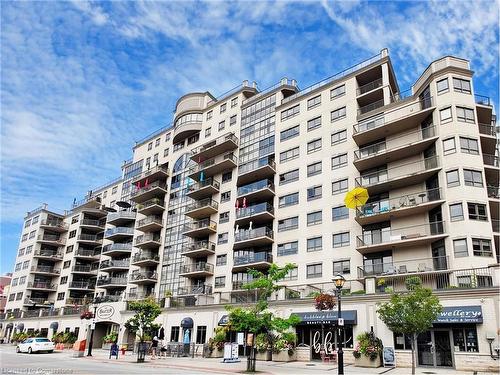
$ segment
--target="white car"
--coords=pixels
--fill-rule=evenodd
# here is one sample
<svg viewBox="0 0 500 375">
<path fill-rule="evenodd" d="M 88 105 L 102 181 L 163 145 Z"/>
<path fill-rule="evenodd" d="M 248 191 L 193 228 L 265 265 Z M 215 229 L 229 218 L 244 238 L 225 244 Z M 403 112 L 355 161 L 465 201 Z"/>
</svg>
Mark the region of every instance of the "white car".
<svg viewBox="0 0 500 375">
<path fill-rule="evenodd" d="M 55 347 L 53 342 L 47 338 L 42 338 L 37 337 L 33 338 L 29 338 L 18 344 L 16 348 L 16 353 L 26 352 L 29 354 L 36 352 L 40 352 L 45 351 L 51 353 L 54 351 Z"/>
</svg>

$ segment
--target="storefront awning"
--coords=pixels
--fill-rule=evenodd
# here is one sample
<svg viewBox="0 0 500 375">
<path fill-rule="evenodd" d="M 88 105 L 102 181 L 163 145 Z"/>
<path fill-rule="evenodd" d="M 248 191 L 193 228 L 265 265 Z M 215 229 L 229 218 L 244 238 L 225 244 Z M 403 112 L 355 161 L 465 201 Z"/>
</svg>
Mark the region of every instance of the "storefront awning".
<svg viewBox="0 0 500 375">
<path fill-rule="evenodd" d="M 187 318 L 182 319 L 181 323 L 181 327 L 184 328 L 193 328 L 194 324 L 193 319 L 189 317 L 185 317 Z"/>
<path fill-rule="evenodd" d="M 19 323 L 16 328 L 19 332 L 22 332 L 24 329 L 24 323 Z"/>
<path fill-rule="evenodd" d="M 52 330 L 57 331 L 59 325 L 58 322 L 52 322 L 50 325 L 50 329 L 54 329 Z"/>
<path fill-rule="evenodd" d="M 224 315 L 219 319 L 218 326 L 226 326 L 228 324 L 229 320 L 229 318 L 227 314 L 225 315 Z"/>
<path fill-rule="evenodd" d="M 333 311 L 316 311 L 310 312 L 292 313 L 297 316 L 301 319 L 300 325 L 323 324 L 336 324 L 338 317 L 338 313 Z M 353 325 L 357 324 L 357 311 L 353 310 L 349 310 L 345 311 L 342 311 L 342 316 L 345 325 Z"/>
<path fill-rule="evenodd" d="M 456 306 L 452 307 L 443 307 L 443 311 L 439 316 L 432 324 L 463 323 L 483 323 L 483 318 L 481 306 Z"/>
</svg>

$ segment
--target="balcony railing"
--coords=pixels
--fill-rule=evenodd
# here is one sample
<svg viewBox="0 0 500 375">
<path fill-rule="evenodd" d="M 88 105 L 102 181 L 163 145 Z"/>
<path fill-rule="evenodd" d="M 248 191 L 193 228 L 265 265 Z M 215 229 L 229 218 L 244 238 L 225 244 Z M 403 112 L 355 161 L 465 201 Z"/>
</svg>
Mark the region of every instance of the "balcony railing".
<svg viewBox="0 0 500 375">
<path fill-rule="evenodd" d="M 96 235 L 88 234 L 81 234 L 78 236 L 78 240 L 84 241 L 97 242 L 99 243 L 102 242 L 102 238 Z"/>
<path fill-rule="evenodd" d="M 58 235 L 46 234 L 41 234 L 37 237 L 39 241 L 56 242 L 59 244 L 64 244 L 65 242 L 64 238 L 62 238 Z"/>
<path fill-rule="evenodd" d="M 75 251 L 75 255 L 77 256 L 88 257 L 95 257 L 100 255 L 100 252 L 95 250 L 85 249 L 79 249 Z M 108 246 L 110 246 L 109 244 Z"/>
<path fill-rule="evenodd" d="M 483 161 L 485 165 L 493 166 L 495 167 L 499 167 L 499 157 L 494 155 L 484 154 L 483 155 Z"/>
<path fill-rule="evenodd" d="M 492 224 L 492 228 L 493 232 L 498 233 L 500 232 L 500 220 L 496 219 L 491 219 Z"/>
<path fill-rule="evenodd" d="M 150 280 L 157 280 L 158 276 L 156 271 L 148 271 L 144 272 L 134 272 L 130 274 L 130 281 Z"/>
<path fill-rule="evenodd" d="M 189 169 L 188 174 L 191 174 L 200 172 L 207 168 L 227 160 L 230 160 L 237 164 L 237 160 L 236 156 L 232 153 L 227 153 L 229 154 L 225 154 L 222 158 L 220 157 L 215 157 L 202 162 L 193 166 Z"/>
<path fill-rule="evenodd" d="M 145 186 L 138 188 L 134 185 L 130 194 L 131 198 L 145 193 L 156 188 L 167 190 L 167 184 L 163 182 L 157 181 L 155 181 Z"/>
<path fill-rule="evenodd" d="M 144 300 L 149 298 L 153 298 L 155 297 L 155 293 L 153 292 L 151 293 L 129 293 L 125 296 L 125 300 L 128 301 L 137 301 Z"/>
<path fill-rule="evenodd" d="M 358 111 L 358 116 L 372 111 L 382 107 L 384 106 L 384 99 L 380 99 L 380 100 L 374 102 L 359 108 Z"/>
<path fill-rule="evenodd" d="M 101 277 L 103 278 L 98 278 L 97 282 L 97 286 L 113 285 L 117 285 L 121 286 L 127 284 L 127 278 L 125 277 Z"/>
<path fill-rule="evenodd" d="M 136 218 L 136 212 L 128 211 L 120 211 L 118 212 L 108 213 L 107 217 L 107 221 L 110 222 L 114 221 L 118 219 L 128 219 L 132 220 Z"/>
<path fill-rule="evenodd" d="M 254 205 L 249 206 L 245 208 L 240 208 L 236 210 L 236 218 L 239 219 L 256 215 L 266 212 L 272 214 L 270 215 L 274 215 L 274 207 L 270 204 L 266 202 L 262 203 L 261 203 Z"/>
<path fill-rule="evenodd" d="M 88 304 L 92 302 L 92 299 L 83 297 L 83 298 L 68 297 L 65 302 L 67 306 L 68 305 L 84 305 Z"/>
<path fill-rule="evenodd" d="M 190 231 L 200 229 L 209 228 L 215 230 L 217 229 L 217 223 L 214 221 L 208 219 L 205 219 L 197 221 L 185 224 L 184 229 L 184 231 Z"/>
<path fill-rule="evenodd" d="M 41 225 L 46 226 L 57 228 L 66 229 L 68 228 L 68 224 L 61 220 L 58 220 L 46 219 L 41 221 Z"/>
<path fill-rule="evenodd" d="M 132 263 L 140 262 L 145 261 L 150 261 L 159 262 L 159 256 L 151 253 L 138 253 L 134 255 L 132 259 Z"/>
<path fill-rule="evenodd" d="M 447 256 L 443 256 L 439 257 L 425 258 L 416 259 L 412 259 L 404 261 L 391 262 L 368 265 L 364 265 L 363 267 L 358 267 L 358 278 L 363 278 L 373 276 L 390 276 L 394 275 L 418 273 L 437 271 L 447 270 L 449 262 Z"/>
<path fill-rule="evenodd" d="M 211 251 L 215 251 L 215 243 L 210 241 L 204 240 L 200 240 L 202 241 L 193 241 L 189 242 L 186 246 L 182 248 L 182 253 L 196 251 L 196 250 L 200 250 L 207 249 Z"/>
<path fill-rule="evenodd" d="M 35 281 L 33 282 L 28 282 L 28 288 L 45 289 L 53 290 L 57 288 L 55 284 L 49 282 L 39 281 Z"/>
<path fill-rule="evenodd" d="M 93 226 L 100 227 L 104 227 L 105 223 L 105 221 L 98 220 L 92 219 L 83 219 L 80 221 L 80 225 Z"/>
<path fill-rule="evenodd" d="M 357 90 L 357 94 L 358 96 L 373 90 L 382 86 L 383 84 L 382 78 L 380 78 L 364 85 L 360 86 Z"/>
<path fill-rule="evenodd" d="M 94 303 L 117 302 L 118 302 L 122 300 L 122 296 L 120 295 L 115 295 L 109 294 L 104 296 L 96 297 L 93 299 Z"/>
<path fill-rule="evenodd" d="M 134 233 L 134 228 L 126 227 L 114 227 L 116 228 L 111 228 L 106 230 L 104 234 L 105 239 L 106 238 L 111 237 L 115 235 L 133 235 Z"/>
<path fill-rule="evenodd" d="M 70 288 L 85 289 L 93 289 L 95 288 L 95 284 L 94 283 L 90 283 L 87 281 L 71 281 L 69 285 Z"/>
<path fill-rule="evenodd" d="M 191 264 L 183 265 L 182 264 L 180 273 L 187 273 L 204 272 L 213 273 L 214 268 L 213 264 L 208 263 L 204 262 L 198 262 Z"/>
<path fill-rule="evenodd" d="M 162 225 L 162 217 L 157 215 L 150 215 L 152 216 L 147 216 L 147 217 L 138 221 L 137 220 L 136 227 L 139 228 L 145 226 L 149 224 L 155 223 L 161 225 Z"/>
<path fill-rule="evenodd" d="M 60 273 L 60 269 L 57 269 L 51 266 L 47 266 L 40 265 L 36 266 L 32 266 L 31 269 L 32 272 L 49 273 L 55 274 L 59 274 Z"/>
<path fill-rule="evenodd" d="M 34 252 L 34 256 L 47 257 L 58 259 L 62 259 L 63 258 L 63 254 L 62 252 L 56 251 L 49 249 L 39 249 L 41 250 L 37 250 Z"/>
<path fill-rule="evenodd" d="M 240 280 L 236 281 L 232 281 L 232 289 L 235 290 L 246 290 L 245 285 L 253 281 L 253 280 L 249 279 L 251 280 L 244 280 L 246 281 Z"/>
<path fill-rule="evenodd" d="M 143 172 L 139 175 L 135 176 L 133 179 L 134 182 L 140 180 L 141 180 L 158 172 L 162 172 L 168 175 L 170 175 L 170 171 L 169 170 L 166 166 L 160 165 L 149 169 L 149 170 Z"/>
<path fill-rule="evenodd" d="M 487 188 L 487 193 L 489 198 L 500 199 L 500 188 L 495 186 L 488 185 Z"/>
<path fill-rule="evenodd" d="M 136 207 L 138 210 L 142 210 L 146 208 L 151 206 L 156 205 L 163 207 L 164 207 L 164 202 L 158 198 L 154 198 L 136 205 Z"/>
<path fill-rule="evenodd" d="M 415 132 L 407 133 L 401 136 L 392 138 L 388 141 L 385 140 L 368 146 L 363 147 L 359 149 L 354 151 L 355 159 L 356 160 L 374 156 L 378 154 L 384 153 L 392 150 L 392 149 L 401 148 L 405 146 L 410 146 L 417 142 L 430 138 L 435 136 L 435 127 L 434 126 L 416 131 Z M 405 138 L 408 142 L 399 142 L 397 141 Z"/>
<path fill-rule="evenodd" d="M 209 186 L 213 186 L 215 189 L 219 190 L 220 186 L 219 182 L 214 179 L 211 177 L 202 181 L 194 183 L 194 184 L 188 186 L 187 190 L 188 192 L 192 192 L 203 189 L 204 188 Z"/>
<path fill-rule="evenodd" d="M 250 240 L 261 237 L 268 237 L 272 239 L 274 238 L 274 235 L 273 230 L 267 227 L 259 227 L 261 228 L 257 228 L 249 230 L 240 230 L 235 236 L 235 242 L 240 242 Z"/>
<path fill-rule="evenodd" d="M 130 263 L 130 259 L 125 259 L 121 260 L 105 260 L 101 262 L 99 268 L 102 269 L 114 267 L 117 268 L 128 268 Z"/>
<path fill-rule="evenodd" d="M 43 305 L 47 305 L 54 304 L 54 300 L 51 300 L 47 298 L 41 297 L 26 297 L 24 300 L 24 304 L 27 305 L 38 305 L 42 304 Z"/>
<path fill-rule="evenodd" d="M 358 217 L 363 217 L 386 213 L 400 209 L 413 207 L 441 199 L 441 188 L 437 188 L 401 196 L 374 201 L 357 208 L 356 215 Z"/>
<path fill-rule="evenodd" d="M 98 264 L 93 265 L 89 265 L 77 264 L 73 266 L 72 271 L 75 272 L 83 272 L 90 273 L 98 270 Z"/>
<path fill-rule="evenodd" d="M 274 170 L 276 169 L 276 165 L 274 160 L 268 157 L 265 157 L 251 162 L 239 165 L 238 170 L 238 174 L 241 175 L 248 173 L 263 167 L 265 166 L 269 166 Z"/>
<path fill-rule="evenodd" d="M 49 309 L 41 309 L 40 314 L 41 317 L 48 316 L 58 316 L 60 313 L 60 309 L 57 309 L 51 308 Z"/>
<path fill-rule="evenodd" d="M 215 209 L 216 211 L 218 208 L 218 203 L 212 199 L 211 198 L 207 198 L 197 201 L 196 201 L 190 204 L 186 207 L 186 212 L 193 211 L 202 208 L 207 207 L 211 207 Z"/>
<path fill-rule="evenodd" d="M 141 235 L 136 237 L 135 242 L 135 246 L 136 246 L 149 242 L 161 242 L 161 237 L 152 233 L 148 233 L 148 234 Z"/>
<path fill-rule="evenodd" d="M 357 247 L 369 246 L 387 243 L 391 243 L 401 241 L 443 234 L 445 233 L 445 221 L 438 221 L 430 223 L 394 229 L 388 227 L 378 230 L 374 230 L 367 232 L 360 236 L 357 236 Z"/>
<path fill-rule="evenodd" d="M 487 106 L 491 106 L 491 102 L 489 97 L 477 94 L 474 95 L 474 96 L 476 104 L 484 105 Z"/>
<path fill-rule="evenodd" d="M 439 160 L 437 156 L 433 156 L 416 162 L 407 163 L 405 164 L 371 173 L 364 174 L 360 177 L 355 179 L 357 186 L 369 187 L 384 182 L 407 176 L 409 176 L 439 167 Z"/>
<path fill-rule="evenodd" d="M 234 258 L 234 264 L 235 266 L 248 264 L 259 263 L 263 262 L 272 263 L 273 261 L 273 257 L 271 253 L 263 252 L 259 252 L 261 253 L 255 253 L 242 256 L 238 256 Z"/>
<path fill-rule="evenodd" d="M 494 124 L 487 124 L 479 123 L 479 130 L 480 134 L 483 134 L 491 136 L 496 136 L 496 128 Z"/>
<path fill-rule="evenodd" d="M 211 285 L 201 284 L 203 285 L 196 285 L 179 287 L 177 293 L 179 295 L 201 294 L 212 294 L 212 290 L 213 290 Z"/>
<path fill-rule="evenodd" d="M 223 143 L 229 141 L 231 141 L 238 145 L 238 139 L 234 133 L 231 133 L 224 135 L 217 138 L 203 145 L 192 151 L 192 154 L 195 155 L 203 152 Z"/>
<path fill-rule="evenodd" d="M 270 180 L 269 179 L 266 179 L 258 181 L 242 186 L 238 187 L 237 191 L 237 195 L 240 196 L 247 195 L 260 190 L 268 188 L 274 192 L 275 191 L 275 187 L 274 183 Z"/>
</svg>

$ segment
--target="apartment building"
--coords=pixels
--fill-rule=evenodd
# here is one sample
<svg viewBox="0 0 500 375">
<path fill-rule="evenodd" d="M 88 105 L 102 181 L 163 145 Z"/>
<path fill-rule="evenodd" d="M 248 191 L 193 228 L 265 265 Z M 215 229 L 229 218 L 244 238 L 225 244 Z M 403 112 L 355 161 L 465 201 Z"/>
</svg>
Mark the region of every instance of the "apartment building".
<svg viewBox="0 0 500 375">
<path fill-rule="evenodd" d="M 438 295 L 446 309 L 433 328 L 418 338 L 418 364 L 424 366 L 489 369 L 496 365 L 490 355 L 490 340 L 498 346 L 499 312 L 499 167 L 496 119 L 489 98 L 475 94 L 469 62 L 449 55 L 431 63 L 408 90 L 400 90 L 387 50 L 300 91 L 296 81 L 285 78 L 264 91 L 248 81 L 217 98 L 207 92 L 186 94 L 177 101 L 172 124 L 135 143 L 132 158 L 122 164 L 122 177 L 91 192 L 69 212 L 57 214 L 42 207 L 27 215 L 6 309 L 15 320 L 3 325 L 6 337 L 14 330 L 64 327 L 78 330 L 83 338 L 89 331 L 89 323 L 79 319 L 80 312 L 96 305 L 96 341 L 111 330 L 119 332 L 119 342 L 132 344 L 134 339 L 122 324 L 131 316 L 126 303 L 153 295 L 165 310 L 159 318 L 169 342 L 187 340 L 201 346 L 226 319 L 224 305 L 252 303 L 259 293 L 243 288 L 251 279 L 248 268 L 266 270 L 272 263 L 296 265 L 271 301 L 271 308 L 282 316 L 297 314 L 303 319 L 296 330 L 303 349 L 301 360 L 319 359 L 318 345 L 337 341 L 335 312 L 314 313 L 311 292 L 333 290 L 332 277 L 340 272 L 347 280 L 344 290 L 345 325 L 343 343 L 351 351 L 357 334 L 373 328 L 385 345 L 395 347 L 398 366 L 410 364 L 408 339 L 391 333 L 376 315 L 376 304 L 387 299 L 389 290 L 403 291 L 406 277 L 417 276 Z M 343 205 L 346 192 L 358 186 L 366 187 L 370 196 L 367 204 L 352 211 Z"/>
</svg>

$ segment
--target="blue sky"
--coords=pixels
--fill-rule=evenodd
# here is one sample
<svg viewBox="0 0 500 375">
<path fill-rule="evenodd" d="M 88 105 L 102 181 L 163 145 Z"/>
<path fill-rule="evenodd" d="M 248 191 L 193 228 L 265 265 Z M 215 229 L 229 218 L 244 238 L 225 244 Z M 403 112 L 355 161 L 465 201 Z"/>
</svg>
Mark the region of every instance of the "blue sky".
<svg viewBox="0 0 500 375">
<path fill-rule="evenodd" d="M 119 176 L 121 162 L 130 157 L 133 141 L 170 123 L 176 98 L 190 90 L 208 90 L 216 96 L 247 79 L 256 81 L 263 89 L 285 76 L 297 79 L 300 87 L 305 87 L 375 54 L 385 47 L 389 49 L 402 90 L 409 87 L 432 60 L 449 53 L 471 60 L 477 92 L 491 97 L 498 104 L 499 1 L 371 2 L 214 2 L 92 2 L 80 1 L 28 2 L 1 1 L 1 186 L 0 190 L 1 260 L 0 272 L 12 271 L 24 214 L 45 202 L 52 210 L 68 209 L 74 197 L 81 198 L 88 189 L 102 184 Z"/>
</svg>

